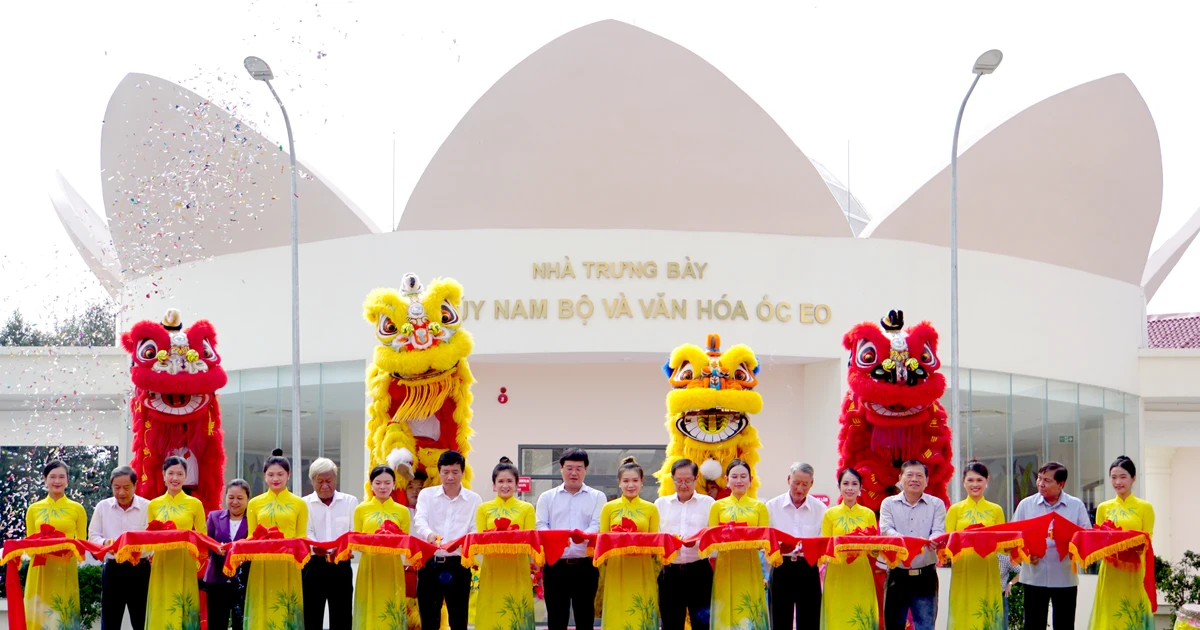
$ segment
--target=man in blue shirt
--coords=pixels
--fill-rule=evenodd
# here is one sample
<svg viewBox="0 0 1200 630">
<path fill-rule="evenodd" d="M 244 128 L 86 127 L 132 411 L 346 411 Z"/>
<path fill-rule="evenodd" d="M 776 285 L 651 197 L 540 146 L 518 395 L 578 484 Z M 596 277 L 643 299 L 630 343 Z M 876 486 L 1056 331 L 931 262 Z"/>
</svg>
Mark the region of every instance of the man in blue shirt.
<svg viewBox="0 0 1200 630">
<path fill-rule="evenodd" d="M 1074 628 L 1078 583 L 1077 577 L 1072 569 L 1069 554 L 1060 561 L 1055 541 L 1051 537 L 1047 542 L 1046 554 L 1042 557 L 1032 557 L 1029 563 L 1022 568 L 1019 579 L 1024 586 L 1024 610 L 1025 628 L 1047 628 L 1048 606 L 1053 605 L 1053 630 L 1070 630 Z M 1013 515 L 1013 521 L 1027 520 L 1054 512 L 1086 530 L 1091 528 L 1090 518 L 1082 501 L 1062 491 L 1069 476 L 1067 468 L 1059 462 L 1050 461 L 1038 470 L 1037 486 L 1038 493 L 1022 500 Z"/>
</svg>

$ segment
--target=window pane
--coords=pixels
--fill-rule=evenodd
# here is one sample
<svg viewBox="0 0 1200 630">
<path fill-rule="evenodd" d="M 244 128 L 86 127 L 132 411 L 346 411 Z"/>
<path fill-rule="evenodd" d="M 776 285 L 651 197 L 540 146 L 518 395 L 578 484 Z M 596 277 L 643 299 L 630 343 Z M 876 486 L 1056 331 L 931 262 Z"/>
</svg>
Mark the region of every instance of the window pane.
<svg viewBox="0 0 1200 630">
<path fill-rule="evenodd" d="M 1103 415 L 1103 457 L 1101 461 L 1100 480 L 1104 491 L 1096 494 L 1105 500 L 1113 498 L 1117 495 L 1108 480 L 1108 469 L 1112 462 L 1119 456 L 1126 454 L 1125 433 L 1124 394 L 1111 390 L 1104 390 L 1104 397 L 1105 408 Z"/>
<path fill-rule="evenodd" d="M 263 463 L 277 445 L 279 413 L 278 369 L 272 368 L 242 370 L 241 383 L 243 402 L 243 440 L 242 469 L 235 475 L 246 480 L 252 488 L 252 496 L 267 491 L 262 470 Z"/>
<path fill-rule="evenodd" d="M 1105 426 L 1104 392 L 1101 388 L 1085 385 L 1079 385 L 1079 470 L 1070 469 L 1071 475 L 1079 479 L 1079 496 L 1090 512 L 1094 514 L 1096 506 L 1105 499 L 1104 468 L 1104 448 Z"/>
<path fill-rule="evenodd" d="M 989 482 L 985 497 L 1003 507 L 1008 502 L 1009 470 L 1008 460 L 1010 375 L 976 370 L 970 370 L 970 404 L 969 408 L 970 444 L 969 457 L 964 459 L 964 464 L 972 458 L 980 461 L 989 469 Z M 962 475 L 958 473 L 951 483 L 961 484 Z"/>
<path fill-rule="evenodd" d="M 1135 464 L 1142 464 L 1142 456 L 1140 438 L 1141 417 L 1140 412 L 1140 398 L 1131 394 L 1125 394 L 1125 405 L 1124 409 L 1125 423 L 1125 454 L 1135 460 Z M 1138 490 L 1144 493 L 1144 489 L 1139 488 Z"/>
<path fill-rule="evenodd" d="M 1045 379 L 1014 376 L 1012 382 L 1012 474 L 1011 503 L 1005 507 L 1009 516 L 1022 499 L 1036 493 L 1036 472 L 1045 461 L 1046 427 L 1046 402 L 1047 383 Z"/>
<path fill-rule="evenodd" d="M 1077 430 L 1079 391 L 1078 384 L 1055 381 L 1049 381 L 1047 409 L 1048 419 L 1048 460 L 1062 463 L 1070 472 L 1065 490 L 1070 494 L 1079 496 L 1079 468 L 1077 464 L 1076 449 L 1079 435 Z"/>
</svg>

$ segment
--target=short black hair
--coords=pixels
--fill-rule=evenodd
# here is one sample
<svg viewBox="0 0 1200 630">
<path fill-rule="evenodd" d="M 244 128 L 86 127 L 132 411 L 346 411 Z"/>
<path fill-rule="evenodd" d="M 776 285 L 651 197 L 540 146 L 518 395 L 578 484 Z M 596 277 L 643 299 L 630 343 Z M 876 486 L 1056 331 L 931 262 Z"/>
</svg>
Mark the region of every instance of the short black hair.
<svg viewBox="0 0 1200 630">
<path fill-rule="evenodd" d="M 459 452 L 452 450 L 447 450 L 440 455 L 437 462 L 438 469 L 449 466 L 458 465 L 461 470 L 465 471 L 465 457 Z"/>
<path fill-rule="evenodd" d="M 583 463 L 586 469 L 590 464 L 590 459 L 587 452 L 584 449 L 572 448 L 567 450 L 560 456 L 559 460 L 560 468 L 564 466 L 567 461 L 578 461 Z"/>
<path fill-rule="evenodd" d="M 413 481 L 424 481 L 428 480 L 428 474 L 424 469 L 414 470 L 413 477 Z"/>
<path fill-rule="evenodd" d="M 913 459 L 914 460 L 908 460 L 903 463 L 900 468 L 901 474 L 905 470 L 909 468 L 918 466 L 922 467 L 924 473 L 927 477 L 929 473 L 927 465 L 917 460 Z"/>
<path fill-rule="evenodd" d="M 110 474 L 110 485 L 118 480 L 121 476 L 128 476 L 132 484 L 136 485 L 137 481 L 137 473 L 130 466 L 120 466 L 112 471 Z"/>
<path fill-rule="evenodd" d="M 1049 461 L 1037 470 L 1038 474 L 1053 473 L 1054 481 L 1060 484 L 1064 484 L 1068 478 L 1068 471 L 1065 465 L 1056 461 Z"/>
<path fill-rule="evenodd" d="M 277 448 L 272 451 L 272 455 L 265 460 L 263 470 L 264 474 L 271 465 L 280 465 L 290 476 L 290 463 L 288 459 L 284 457 L 282 449 Z"/>
<path fill-rule="evenodd" d="M 242 489 L 248 498 L 251 496 L 251 489 L 249 483 L 242 479 L 239 478 L 231 480 L 226 486 L 225 491 L 227 494 L 229 490 L 235 487 Z"/>
<path fill-rule="evenodd" d="M 694 477 L 698 477 L 699 470 L 697 464 L 689 459 L 685 458 L 676 461 L 670 468 L 670 473 L 672 477 L 678 469 L 685 468 L 685 467 L 690 469 Z"/>
<path fill-rule="evenodd" d="M 171 467 L 177 465 L 182 466 L 186 474 L 188 468 L 186 462 L 183 458 L 176 456 L 170 456 L 165 459 L 162 466 L 162 472 L 165 473 Z"/>
<path fill-rule="evenodd" d="M 372 481 L 379 476 L 386 473 L 392 477 L 394 483 L 396 479 L 396 475 L 393 469 L 386 465 L 380 465 L 373 468 L 370 472 L 369 477 L 369 481 Z"/>
<path fill-rule="evenodd" d="M 55 459 L 46 463 L 42 470 L 43 478 L 46 478 L 53 471 L 58 468 L 62 468 L 69 477 L 70 472 L 68 466 L 61 460 Z"/>
</svg>

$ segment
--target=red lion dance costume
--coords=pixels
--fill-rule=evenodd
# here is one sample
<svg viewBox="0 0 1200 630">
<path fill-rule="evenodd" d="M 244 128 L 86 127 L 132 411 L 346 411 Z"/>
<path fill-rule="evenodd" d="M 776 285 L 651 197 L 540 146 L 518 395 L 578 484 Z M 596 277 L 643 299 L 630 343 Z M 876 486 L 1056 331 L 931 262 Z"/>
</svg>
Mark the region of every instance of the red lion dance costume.
<svg viewBox="0 0 1200 630">
<path fill-rule="evenodd" d="M 201 319 L 184 331 L 179 312 L 170 308 L 160 324 L 148 320 L 138 322 L 122 335 L 122 345 L 132 357 L 131 375 L 135 388 L 130 404 L 133 428 L 133 457 L 131 465 L 138 475 L 137 494 L 147 498 L 160 497 L 166 490 L 161 470 L 164 460 L 173 455 L 183 457 L 189 466 L 184 489 L 202 502 L 206 511 L 220 509 L 223 492 L 225 458 L 220 412 L 215 393 L 227 383 L 227 375 L 220 365 L 215 331 L 210 322 Z"/>
<path fill-rule="evenodd" d="M 945 378 L 938 372 L 937 333 L 930 323 L 923 322 L 904 330 L 903 311 L 891 311 L 879 326 L 867 321 L 854 327 L 844 336 L 843 345 L 850 353 L 847 393 L 840 418 L 838 470 L 853 466 L 863 477 L 861 504 L 877 512 L 884 498 L 898 493 L 899 468 L 904 461 L 916 460 L 926 464 L 929 470 L 927 493 L 948 502 L 947 487 L 953 473 L 950 432 L 945 411 L 938 402 L 945 390 Z"/>
</svg>

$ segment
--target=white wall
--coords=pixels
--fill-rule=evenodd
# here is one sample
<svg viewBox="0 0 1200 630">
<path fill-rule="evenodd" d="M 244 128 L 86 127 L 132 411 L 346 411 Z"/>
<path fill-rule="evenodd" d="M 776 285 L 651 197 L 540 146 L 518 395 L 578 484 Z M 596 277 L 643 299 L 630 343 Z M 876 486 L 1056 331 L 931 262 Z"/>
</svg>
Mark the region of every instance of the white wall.
<svg viewBox="0 0 1200 630">
<path fill-rule="evenodd" d="M 947 249 L 903 241 L 745 234 L 611 230 L 465 230 L 387 233 L 301 245 L 301 328 L 304 363 L 367 357 L 375 343 L 371 325 L 361 319 L 361 304 L 366 293 L 376 286 L 397 286 L 404 272 L 416 272 L 427 282 L 435 276 L 454 276 L 464 285 L 467 299 L 487 301 L 484 312 L 466 323 L 476 339 L 476 356 L 649 352 L 662 357 L 681 342 L 699 343 L 709 331 L 750 344 L 762 354 L 805 359 L 842 357 L 841 337 L 854 323 L 877 320 L 891 308 L 903 308 L 911 321 L 932 320 L 943 333 L 942 354 L 948 355 Z M 1138 392 L 1137 351 L 1144 325 L 1140 287 L 1076 271 L 993 254 L 963 250 L 960 257 L 961 358 L 964 366 L 1104 386 L 1127 392 Z M 188 322 L 203 315 L 217 324 L 226 369 L 284 365 L 290 361 L 288 248 L 277 248 L 230 255 L 173 268 L 173 292 L 159 295 L 139 281 L 126 288 L 126 320 L 158 319 L 168 305 L 180 308 Z M 656 279 L 586 279 L 583 261 L 657 261 L 660 271 Z M 495 320 L 492 299 L 547 299 L 549 315 L 545 321 Z M 748 322 L 698 318 L 695 300 L 719 300 L 723 294 L 746 305 Z M 661 292 L 666 299 L 687 299 L 688 319 L 643 319 L 637 299 L 655 299 Z M 578 300 L 585 293 L 595 304 L 596 314 L 588 321 L 558 318 L 558 298 Z M 792 304 L 792 322 L 759 322 L 754 309 L 763 297 Z M 567 255 L 575 266 L 576 279 L 533 279 L 534 262 L 563 262 Z M 667 279 L 666 264 L 688 260 L 708 264 L 703 280 Z M 798 303 L 827 304 L 833 315 L 827 324 L 799 324 L 795 318 Z M 632 303 L 633 319 L 608 320 L 600 300 L 623 294 Z"/>
</svg>

